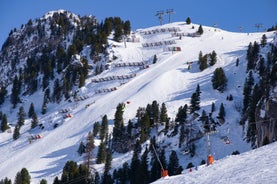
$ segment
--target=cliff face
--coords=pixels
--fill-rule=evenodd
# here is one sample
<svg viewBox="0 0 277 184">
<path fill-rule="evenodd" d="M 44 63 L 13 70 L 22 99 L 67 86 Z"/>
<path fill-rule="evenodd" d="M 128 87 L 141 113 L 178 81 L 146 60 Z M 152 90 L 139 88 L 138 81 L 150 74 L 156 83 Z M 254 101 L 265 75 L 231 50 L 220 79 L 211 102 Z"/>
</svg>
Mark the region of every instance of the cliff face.
<svg viewBox="0 0 277 184">
<path fill-rule="evenodd" d="M 257 146 L 259 147 L 269 143 L 271 143 L 277 140 L 277 87 L 275 87 L 275 89 L 268 99 L 265 99 L 261 100 L 256 111 L 256 118 L 257 138 Z"/>
</svg>

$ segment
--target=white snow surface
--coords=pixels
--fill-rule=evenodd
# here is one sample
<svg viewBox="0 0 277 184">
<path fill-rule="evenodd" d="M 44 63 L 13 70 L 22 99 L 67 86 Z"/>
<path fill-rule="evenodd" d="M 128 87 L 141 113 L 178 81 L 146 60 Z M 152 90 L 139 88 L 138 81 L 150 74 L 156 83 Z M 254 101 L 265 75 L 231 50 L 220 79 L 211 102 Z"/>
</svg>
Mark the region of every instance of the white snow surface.
<svg viewBox="0 0 277 184">
<path fill-rule="evenodd" d="M 172 37 L 170 32 L 161 32 L 145 36 L 142 31 L 176 27 L 180 28 L 180 32 L 187 33 L 194 33 L 199 25 L 194 25 L 195 29 L 183 22 L 173 23 L 136 31 L 135 34 L 140 40 L 139 44 L 127 42 L 127 48 L 124 47 L 124 43 L 109 41 L 111 45 L 109 52 L 118 58 L 110 63 L 110 68 L 99 75 L 87 79 L 86 84 L 77 95 L 81 97 L 89 97 L 82 101 L 74 102 L 63 101 L 59 104 L 49 104 L 45 116 L 40 113 L 42 102 L 37 99 L 42 99 L 43 91 L 38 92 L 31 96 L 25 97 L 23 105 L 26 113 L 32 101 L 35 105 L 35 109 L 39 117 L 39 121 L 46 128 L 42 130 L 38 128 L 30 130 L 31 119 L 26 119 L 25 124 L 20 131 L 20 138 L 14 142 L 11 132 L 0 133 L 0 179 L 7 177 L 14 180 L 16 173 L 24 167 L 28 169 L 32 179 L 32 183 L 37 183 L 44 178 L 51 184 L 56 176 L 60 176 L 65 163 L 70 160 L 82 162 L 83 158 L 78 155 L 77 150 L 81 141 L 85 141 L 88 132 L 92 130 L 94 122 L 101 121 L 102 117 L 107 114 L 109 121 L 110 130 L 112 130 L 115 110 L 117 105 L 129 101 L 124 112 L 125 124 L 130 119 L 135 119 L 137 107 L 145 107 L 155 99 L 160 105 L 165 101 L 169 117 L 174 120 L 179 107 L 190 103 L 190 98 L 199 83 L 201 91 L 201 113 L 202 109 L 209 113 L 213 101 L 217 108 L 214 116 L 218 113 L 219 105 L 224 102 L 226 114 L 226 123 L 219 127 L 219 132 L 210 136 L 212 152 L 216 160 L 224 158 L 236 150 L 241 153 L 251 150 L 250 145 L 244 141 L 245 131 L 239 124 L 240 115 L 237 109 L 243 98 L 242 90 L 246 73 L 246 62 L 245 57 L 248 44 L 255 41 L 259 42 L 265 33 L 270 43 L 274 35 L 272 32 L 264 33 L 235 33 L 204 26 L 204 34 L 200 37 L 191 37 L 183 36 L 181 40 L 177 37 Z M 276 154 L 276 144 L 238 156 L 232 156 L 206 168 L 199 167 L 199 171 L 175 177 L 171 177 L 164 182 L 173 182 L 182 183 L 212 183 L 213 179 L 228 183 L 241 183 L 239 181 L 263 181 L 263 177 L 258 173 L 262 171 L 265 175 L 265 181 L 270 181 L 270 174 L 276 172 L 276 161 L 272 155 Z M 166 155 L 170 154 L 172 150 L 177 150 L 180 164 L 184 169 L 190 161 L 197 165 L 202 160 L 207 158 L 206 137 L 196 141 L 196 156 L 192 158 L 181 153 L 182 148 L 178 148 L 178 137 L 169 138 L 160 136 L 157 140 L 167 146 Z M 223 67 L 228 79 L 228 86 L 225 93 L 220 93 L 212 88 L 211 77 L 216 67 Z M 216 51 L 218 60 L 216 64 L 200 73 L 197 62 L 200 50 L 204 54 L 210 53 L 214 50 Z M 142 47 L 142 43 L 174 40 L 176 44 L 168 45 L 181 47 L 182 52 L 164 52 L 164 46 L 148 47 Z M 16 125 L 18 108 L 12 109 L 9 103 L 5 102 L 1 109 L 2 113 L 7 113 L 9 123 Z M 120 154 L 114 153 L 112 164 L 113 168 L 120 166 L 131 159 L 133 153 Z M 95 83 L 91 80 L 113 76 L 131 75 L 136 74 L 134 78 Z M 131 63 L 134 62 L 146 62 L 150 67 L 143 70 L 136 66 L 128 67 L 115 67 L 115 63 Z M 64 119 L 60 109 L 68 109 L 73 116 L 72 118 Z M 42 138 L 29 144 L 28 138 L 32 135 L 40 134 Z M 118 87 L 114 92 L 96 93 L 97 90 L 111 88 Z M 230 138 L 231 144 L 227 145 L 222 142 L 221 137 L 226 135 Z M 103 168 L 103 163 L 93 167 L 101 173 Z M 247 174 L 248 169 L 260 178 L 251 179 L 252 174 Z M 235 101 L 227 101 L 226 97 L 231 93 Z M 154 54 L 158 59 L 157 64 L 152 64 Z M 234 66 L 237 58 L 240 60 L 239 67 Z M 231 178 L 235 176 L 239 177 L 240 173 L 242 178 L 235 180 Z M 189 71 L 187 62 L 193 62 Z M 55 123 L 59 125 L 56 129 L 52 128 Z M 276 175 L 272 175 L 272 179 L 276 179 Z M 236 165 L 233 170 L 231 165 Z M 11 126 L 12 132 L 15 126 Z M 163 183 L 162 179 L 157 183 Z M 87 103 L 91 105 L 86 108 Z M 224 177 L 220 178 L 223 173 Z"/>
<path fill-rule="evenodd" d="M 164 183 L 171 184 L 211 184 L 215 183 L 220 184 L 262 184 L 272 184 L 277 182 L 277 151 L 277 144 L 276 142 L 269 145 L 250 151 L 244 153 L 240 155 L 235 155 L 229 156 L 221 160 L 216 161 L 213 165 L 207 166 L 205 165 L 198 167 L 198 171 L 194 168 L 192 172 L 186 170 L 180 175 L 162 178 L 152 184 L 160 184 Z"/>
</svg>

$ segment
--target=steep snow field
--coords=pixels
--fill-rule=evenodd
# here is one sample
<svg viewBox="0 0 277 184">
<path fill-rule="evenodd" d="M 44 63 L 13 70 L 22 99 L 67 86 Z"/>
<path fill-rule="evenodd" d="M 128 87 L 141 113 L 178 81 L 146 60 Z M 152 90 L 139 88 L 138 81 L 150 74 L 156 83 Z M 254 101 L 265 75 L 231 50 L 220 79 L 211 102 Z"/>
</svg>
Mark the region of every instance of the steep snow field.
<svg viewBox="0 0 277 184">
<path fill-rule="evenodd" d="M 230 156 L 221 160 L 216 161 L 213 165 L 208 166 L 204 166 L 198 167 L 198 170 L 194 170 L 190 173 L 187 169 L 181 175 L 163 178 L 162 178 L 152 184 L 160 184 L 164 183 L 171 184 L 210 184 L 214 183 L 223 184 L 262 184 L 260 183 L 272 184 L 277 182 L 277 174 L 276 176 L 277 168 L 277 151 L 276 153 L 277 146 L 276 142 L 269 145 L 247 152 L 240 155 L 236 155 Z"/>
<path fill-rule="evenodd" d="M 245 56 L 248 44 L 255 41 L 260 42 L 262 35 L 266 34 L 269 42 L 273 39 L 273 33 L 234 33 L 210 27 L 204 27 L 204 34 L 200 37 L 193 37 L 183 36 L 181 40 L 177 37 L 172 37 L 172 32 L 161 32 L 153 34 L 145 35 L 143 31 L 153 30 L 165 28 L 178 28 L 181 33 L 194 33 L 199 25 L 194 25 L 195 29 L 192 29 L 192 25 L 186 25 L 183 21 L 136 31 L 135 36 L 140 39 L 139 43 L 126 42 L 127 48 L 124 47 L 124 43 L 118 43 L 110 41 L 111 46 L 109 52 L 118 58 L 110 64 L 109 69 L 101 74 L 90 78 L 86 80 L 86 86 L 81 89 L 78 95 L 90 97 L 82 101 L 74 102 L 63 102 L 57 105 L 49 105 L 46 115 L 40 115 L 41 102 L 37 100 L 44 92 L 39 92 L 29 97 L 25 97 L 24 108 L 27 113 L 31 102 L 34 102 L 36 111 L 39 116 L 39 121 L 45 126 L 43 130 L 38 129 L 30 130 L 30 119 L 25 120 L 25 124 L 21 129 L 21 136 L 15 142 L 12 138 L 12 133 L 0 133 L 0 179 L 6 176 L 13 180 L 16 173 L 24 167 L 28 169 L 32 178 L 32 183 L 36 183 L 44 177 L 50 184 L 55 177 L 59 176 L 66 161 L 71 160 L 82 162 L 83 158 L 76 153 L 80 142 L 85 140 L 88 132 L 92 130 L 93 124 L 107 114 L 111 131 L 116 106 L 120 103 L 131 102 L 126 107 L 124 114 L 125 124 L 130 119 L 135 118 L 137 107 L 144 107 L 156 99 L 160 105 L 165 101 L 170 118 L 174 119 L 178 109 L 181 105 L 190 104 L 191 95 L 199 83 L 201 91 L 201 106 L 206 112 L 210 112 L 212 101 L 217 105 L 217 115 L 220 103 L 226 104 L 226 123 L 219 128 L 219 132 L 211 136 L 211 149 L 216 159 L 225 157 L 237 149 L 241 153 L 251 149 L 249 144 L 244 141 L 244 132 L 239 123 L 240 114 L 236 109 L 237 104 L 242 102 L 242 89 L 244 82 L 246 65 Z M 252 155 L 257 152 L 243 154 L 243 157 L 235 156 L 222 161 L 222 165 L 218 163 L 206 169 L 202 168 L 198 171 L 202 176 L 208 179 L 211 172 L 219 178 L 223 170 L 238 173 L 234 170 L 225 170 L 234 162 L 240 162 L 236 159 L 250 160 L 248 165 L 250 168 L 252 158 L 247 158 L 248 155 Z M 196 156 L 192 159 L 187 156 L 182 155 L 180 149 L 174 144 L 178 141 L 174 139 L 167 140 L 162 137 L 166 141 L 173 141 L 171 149 L 177 149 L 180 162 L 184 169 L 188 162 L 200 163 L 200 160 L 205 159 L 207 151 L 205 138 L 198 140 L 197 145 Z M 216 67 L 223 67 L 228 79 L 228 89 L 224 94 L 212 89 L 211 77 Z M 200 50 L 204 54 L 211 53 L 214 49 L 217 54 L 217 63 L 202 72 L 199 71 L 197 61 Z M 18 110 L 13 110 L 7 101 L 1 111 L 8 113 L 10 123 L 16 124 Z M 114 76 L 129 75 L 136 74 L 134 78 L 108 81 L 96 83 L 91 80 Z M 131 153 L 113 155 L 113 166 L 117 166 L 131 158 Z M 146 62 L 150 68 L 141 69 L 137 66 L 127 67 L 116 67 L 114 63 L 131 63 L 134 62 Z M 175 44 L 166 46 L 142 47 L 142 43 L 150 43 L 162 41 L 175 41 Z M 199 175 L 195 172 L 185 176 L 186 181 L 198 182 Z M 29 145 L 28 136 L 39 134 L 43 137 Z M 58 111 L 69 108 L 72 118 L 63 119 L 63 114 Z M 180 52 L 164 51 L 164 48 L 173 46 L 182 47 Z M 220 137 L 228 134 L 231 141 L 230 145 L 223 144 Z M 113 88 L 117 87 L 116 91 L 101 93 L 95 93 L 100 89 Z M 225 99 L 230 94 L 234 95 L 234 101 L 230 102 Z M 95 168 L 101 173 L 103 165 L 96 165 Z M 152 64 L 154 54 L 158 59 L 156 64 Z M 238 57 L 240 61 L 238 68 L 234 65 Z M 189 71 L 187 62 L 193 62 Z M 60 125 L 56 128 L 52 128 L 55 123 Z M 256 153 L 262 156 L 262 151 Z M 166 182 L 172 182 L 170 177 Z M 261 150 L 270 151 L 262 147 Z M 87 109 L 86 104 L 91 104 Z M 239 170 L 244 171 L 242 166 Z M 276 148 L 276 143 L 272 147 Z"/>
</svg>

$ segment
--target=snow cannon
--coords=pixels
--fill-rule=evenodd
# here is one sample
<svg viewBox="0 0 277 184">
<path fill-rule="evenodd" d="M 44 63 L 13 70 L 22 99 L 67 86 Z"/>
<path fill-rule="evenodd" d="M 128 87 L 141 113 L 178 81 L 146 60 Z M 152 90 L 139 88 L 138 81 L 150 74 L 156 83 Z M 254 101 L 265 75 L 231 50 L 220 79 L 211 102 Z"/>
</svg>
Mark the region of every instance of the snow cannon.
<svg viewBox="0 0 277 184">
<path fill-rule="evenodd" d="M 213 164 L 214 160 L 214 157 L 210 154 L 209 156 L 208 154 L 207 161 L 208 166 L 209 165 Z"/>
<path fill-rule="evenodd" d="M 161 177 L 167 177 L 168 175 L 168 170 L 161 169 Z"/>
</svg>

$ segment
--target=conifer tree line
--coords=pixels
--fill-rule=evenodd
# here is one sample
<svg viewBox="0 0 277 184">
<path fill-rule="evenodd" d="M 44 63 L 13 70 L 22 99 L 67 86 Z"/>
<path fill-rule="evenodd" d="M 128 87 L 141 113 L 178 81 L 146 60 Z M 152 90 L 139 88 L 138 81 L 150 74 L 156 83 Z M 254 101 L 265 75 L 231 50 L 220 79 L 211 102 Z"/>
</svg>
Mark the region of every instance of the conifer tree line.
<svg viewBox="0 0 277 184">
<path fill-rule="evenodd" d="M 247 60 L 247 68 L 246 70 L 247 76 L 244 83 L 243 92 L 244 98 L 243 96 L 243 101 L 242 110 L 243 116 L 242 121 L 243 123 L 248 122 L 247 131 L 247 141 L 251 143 L 253 148 L 257 147 L 256 146 L 257 132 L 256 122 L 257 124 L 256 115 L 256 111 L 258 107 L 259 102 L 263 100 L 267 100 L 270 94 L 270 89 L 276 85 L 277 77 L 277 67 L 276 63 L 277 59 L 277 47 L 273 44 L 268 44 L 266 35 L 264 34 L 261 39 L 261 42 L 259 43 L 255 41 L 254 43 L 250 42 L 248 46 L 246 58 Z M 265 59 L 265 55 L 260 52 L 264 52 L 265 48 L 267 52 L 268 51 Z M 260 76 L 254 78 L 254 74 Z"/>
<path fill-rule="evenodd" d="M 85 165 L 89 168 L 93 167 L 93 163 L 89 161 L 93 156 L 87 156 L 89 153 L 87 147 L 90 141 L 96 138 L 100 140 L 100 144 L 98 147 L 97 154 L 94 156 L 95 160 L 95 164 L 105 164 L 104 171 L 99 177 L 99 173 L 97 173 L 98 181 L 100 183 L 112 183 L 116 182 L 123 183 L 142 183 L 147 183 L 152 182 L 161 177 L 161 167 L 153 151 L 153 146 L 158 150 L 159 158 L 161 161 L 164 168 L 168 170 L 170 176 L 182 173 L 183 167 L 179 165 L 178 157 L 175 151 L 172 151 L 168 158 L 165 157 L 165 150 L 157 145 L 156 136 L 150 136 L 150 132 L 159 126 L 163 126 L 165 135 L 170 132 L 170 136 L 176 136 L 179 132 L 179 148 L 188 137 L 189 127 L 186 125 L 189 114 L 197 113 L 200 109 L 200 85 L 197 85 L 195 91 L 192 95 L 191 104 L 179 107 L 175 120 L 175 123 L 169 119 L 165 103 L 160 104 L 155 100 L 150 104 L 145 107 L 138 107 L 136 115 L 137 119 L 136 123 L 129 120 L 127 124 L 124 122 L 123 117 L 126 106 L 123 102 L 117 105 L 114 117 L 114 126 L 111 139 L 107 127 L 107 116 L 104 115 L 101 122 L 95 122 L 92 130 L 88 136 L 87 143 L 81 142 L 77 151 L 80 155 L 85 154 Z M 113 150 L 120 153 L 125 153 L 134 150 L 130 165 L 127 161 L 122 167 L 114 170 L 112 174 L 110 170 Z M 211 114 L 215 111 L 215 104 L 212 103 L 209 115 L 203 110 L 199 120 L 202 121 L 205 133 L 216 129 L 216 123 Z M 224 105 L 221 103 L 217 117 L 224 120 L 225 116 L 225 112 Z M 190 144 L 189 151 L 192 158 L 195 154 L 196 144 Z M 147 140 L 150 140 L 151 144 L 149 146 L 142 148 L 142 144 Z M 186 166 L 191 168 L 191 165 Z"/>
<path fill-rule="evenodd" d="M 157 142 L 155 136 L 150 136 L 151 131 L 160 126 L 164 127 L 164 134 L 168 136 L 175 136 L 179 134 L 179 147 L 184 144 L 185 139 L 189 139 L 188 135 L 190 130 L 186 123 L 189 116 L 197 112 L 201 109 L 200 104 L 200 99 L 201 91 L 199 83 L 191 97 L 191 101 L 190 105 L 185 104 L 179 108 L 174 121 L 169 118 L 167 114 L 167 109 L 165 103 L 160 104 L 155 100 L 151 103 L 146 105 L 146 107 L 138 107 L 136 115 L 137 119 L 136 123 L 129 120 L 127 124 L 124 122 L 123 117 L 126 106 L 125 102 L 118 104 L 114 117 L 114 128 L 111 135 L 108 129 L 108 119 L 107 115 L 103 115 L 101 122 L 95 122 L 92 129 L 88 134 L 86 140 L 80 142 L 77 152 L 83 157 L 83 163 L 79 165 L 73 161 L 68 161 L 65 165 L 61 176 L 54 179 L 53 184 L 57 184 L 69 182 L 84 183 L 130 183 L 147 183 L 155 181 L 161 177 L 161 166 L 158 159 L 161 161 L 163 168 L 167 170 L 170 176 L 176 175 L 181 173 L 184 167 L 179 164 L 179 159 L 175 150 L 171 151 L 170 155 L 166 159 L 165 151 Z M 121 153 L 125 153 L 129 151 L 133 151 L 133 155 L 130 164 L 126 162 L 122 164 L 122 167 L 114 169 L 111 173 L 112 153 L 115 151 Z M 203 122 L 204 131 L 208 132 L 214 129 L 214 119 L 203 110 L 199 120 Z M 26 116 L 31 117 L 35 116 L 34 104 L 31 103 L 27 114 L 22 106 L 18 113 L 18 127 L 24 123 Z M 93 167 L 94 164 L 104 164 L 104 173 L 94 172 Z M 225 113 L 223 104 L 220 105 L 218 116 L 224 119 Z M 189 151 L 192 158 L 195 154 L 196 144 L 190 144 Z M 142 144 L 149 139 L 151 144 L 142 149 Z M 100 144 L 95 151 L 95 139 L 100 139 Z M 19 178 L 27 173 L 25 169 L 16 177 Z M 211 106 L 211 115 L 215 110 L 214 102 Z M 11 182 L 7 177 L 0 182 Z M 156 156 L 154 152 L 153 147 L 157 149 L 158 158 Z M 43 178 L 40 183 L 48 183 Z M 193 167 L 191 163 L 185 168 Z"/>
<path fill-rule="evenodd" d="M 198 62 L 200 71 L 202 71 L 206 69 L 207 68 L 209 67 L 207 66 L 213 66 L 217 61 L 217 55 L 215 51 L 212 51 L 212 53 L 210 53 L 203 55 L 202 51 L 200 51 L 198 57 Z"/>
<path fill-rule="evenodd" d="M 224 92 L 227 87 L 227 83 L 228 81 L 224 71 L 223 68 L 219 67 L 220 68 L 216 68 L 214 72 L 211 80 L 213 88 L 219 91 L 220 92 Z M 198 62 L 200 71 L 202 71 L 211 66 L 215 65 L 217 62 L 217 55 L 215 51 L 213 51 L 210 53 L 203 55 L 202 51 L 200 51 L 198 57 Z"/>
</svg>

